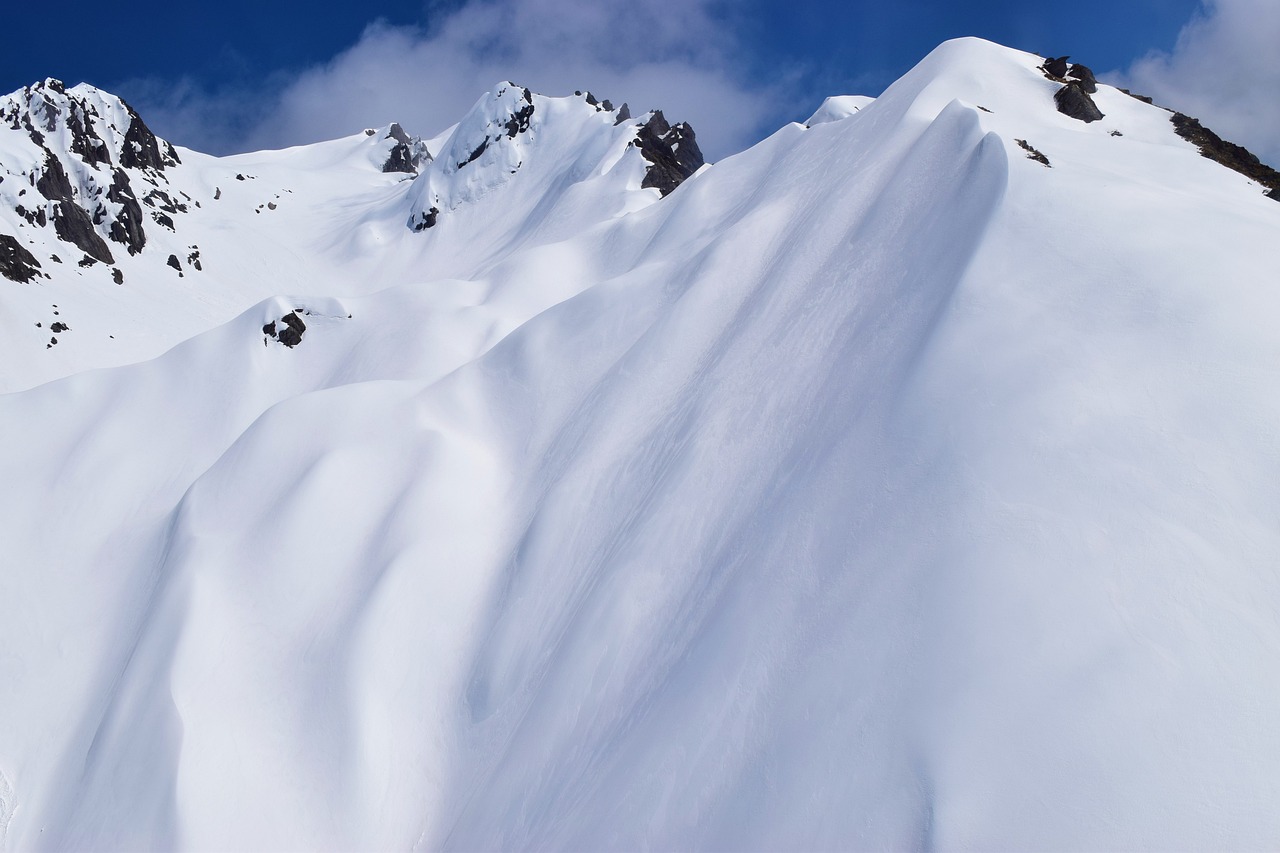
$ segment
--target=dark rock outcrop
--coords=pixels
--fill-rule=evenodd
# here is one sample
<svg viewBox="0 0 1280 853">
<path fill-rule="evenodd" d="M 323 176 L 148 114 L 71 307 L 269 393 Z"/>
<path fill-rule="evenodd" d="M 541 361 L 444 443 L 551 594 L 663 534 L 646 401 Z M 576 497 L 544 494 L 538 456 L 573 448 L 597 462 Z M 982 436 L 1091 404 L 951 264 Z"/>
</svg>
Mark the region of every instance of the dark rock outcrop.
<svg viewBox="0 0 1280 853">
<path fill-rule="evenodd" d="M 427 212 L 418 214 L 410 221 L 410 226 L 413 231 L 418 232 L 432 227 L 437 224 L 439 213 L 438 207 L 433 206 Z"/>
<path fill-rule="evenodd" d="M 1069 117 L 1089 123 L 1104 118 L 1104 114 L 1100 111 L 1090 96 L 1081 86 L 1079 82 L 1070 82 L 1057 91 L 1054 98 L 1058 111 Z"/>
<path fill-rule="evenodd" d="M 1092 70 L 1086 66 L 1077 63 L 1071 65 L 1066 76 L 1076 81 L 1084 92 L 1091 95 L 1097 93 L 1097 83 L 1096 78 Z"/>
<path fill-rule="evenodd" d="M 1068 56 L 1053 58 L 1047 58 L 1041 67 L 1047 75 L 1057 78 L 1065 78 L 1068 71 Z"/>
<path fill-rule="evenodd" d="M 1280 201 L 1280 172 L 1262 163 L 1256 156 L 1243 147 L 1224 140 L 1215 133 L 1201 124 L 1197 119 L 1176 112 L 1171 116 L 1171 121 L 1178 135 L 1197 146 L 1201 155 L 1242 174 L 1268 188 L 1267 197 Z"/>
<path fill-rule="evenodd" d="M 1020 148 L 1027 152 L 1027 157 L 1048 167 L 1052 167 L 1048 159 L 1047 156 L 1031 145 L 1024 139 L 1014 139 Z"/>
<path fill-rule="evenodd" d="M 179 260 L 175 254 L 169 254 L 166 264 L 171 267 L 180 272 L 182 268 Z"/>
<path fill-rule="evenodd" d="M 0 233 L 0 274 L 6 278 L 19 283 L 26 283 L 43 274 L 38 271 L 41 265 L 33 255 L 12 236 Z"/>
<path fill-rule="evenodd" d="M 657 188 L 664 197 L 695 172 L 706 162 L 697 144 L 695 134 L 689 123 L 681 123 L 673 127 L 668 123 L 660 110 L 654 112 L 650 120 L 638 128 L 636 139 L 631 143 L 639 148 L 644 158 L 652 164 L 646 171 L 642 184 L 644 188 Z"/>
<path fill-rule="evenodd" d="M 395 143 L 381 169 L 385 173 L 416 173 L 423 155 L 415 151 L 414 141 L 403 129 L 398 123 L 392 123 L 390 127 L 386 138 L 393 139 Z"/>
<path fill-rule="evenodd" d="M 306 326 L 299 313 L 302 309 L 297 309 L 286 314 L 278 321 L 272 321 L 266 324 L 262 328 L 263 333 L 267 338 L 276 340 L 287 347 L 292 348 L 300 343 L 306 330 Z"/>
<path fill-rule="evenodd" d="M 177 165 L 180 161 L 172 145 L 157 138 L 133 109 L 125 102 L 130 118 L 130 124 L 126 132 L 120 158 L 120 165 L 127 168 L 149 169 L 161 173 L 166 166 Z"/>
<path fill-rule="evenodd" d="M 532 100 L 532 92 L 527 88 L 523 88 L 522 93 L 525 104 L 513 113 L 506 123 L 505 127 L 509 138 L 514 138 L 520 133 L 527 131 L 530 125 L 530 121 L 534 112 L 534 106 Z"/>
<path fill-rule="evenodd" d="M 614 126 L 619 125 L 626 121 L 630 120 L 632 116 L 628 104 L 625 102 L 618 108 L 616 117 L 614 122 Z"/>
<path fill-rule="evenodd" d="M 124 245 L 130 255 L 138 254 L 146 244 L 146 236 L 143 226 L 143 215 L 141 207 L 131 187 L 128 176 L 120 169 L 116 169 L 113 174 L 113 180 L 107 192 L 107 199 L 122 206 L 109 229 L 109 235 L 113 241 Z M 173 227 L 170 220 L 169 227 Z"/>
</svg>

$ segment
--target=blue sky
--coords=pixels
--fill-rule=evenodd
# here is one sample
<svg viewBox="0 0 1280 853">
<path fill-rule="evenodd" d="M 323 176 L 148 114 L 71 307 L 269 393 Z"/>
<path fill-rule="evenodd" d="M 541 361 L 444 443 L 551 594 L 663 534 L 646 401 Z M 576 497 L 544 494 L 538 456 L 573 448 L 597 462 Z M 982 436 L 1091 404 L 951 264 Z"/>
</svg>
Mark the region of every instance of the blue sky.
<svg viewBox="0 0 1280 853">
<path fill-rule="evenodd" d="M 1169 0 L 1077 0 L 1071 3 L 1030 0 L 895 0 L 835 2 L 764 0 L 392 0 L 328 5 L 288 0 L 177 3 L 160 4 L 102 4 L 18 5 L 5 10 L 6 28 L 30 37 L 10 39 L 0 57 L 0 90 L 9 91 L 46 76 L 98 85 L 130 100 L 159 132 L 177 143 L 216 153 L 310 142 L 397 120 L 425 136 L 451 123 L 490 85 L 507 77 L 551 95 L 586 87 L 641 109 L 662 106 L 670 117 L 692 120 L 713 157 L 741 148 L 787 120 L 804 119 L 828 93 L 876 94 L 946 38 L 970 34 L 1041 53 L 1068 53 L 1100 72 L 1111 72 L 1263 153 L 1280 156 L 1275 88 L 1280 81 L 1278 0 Z"/>
</svg>

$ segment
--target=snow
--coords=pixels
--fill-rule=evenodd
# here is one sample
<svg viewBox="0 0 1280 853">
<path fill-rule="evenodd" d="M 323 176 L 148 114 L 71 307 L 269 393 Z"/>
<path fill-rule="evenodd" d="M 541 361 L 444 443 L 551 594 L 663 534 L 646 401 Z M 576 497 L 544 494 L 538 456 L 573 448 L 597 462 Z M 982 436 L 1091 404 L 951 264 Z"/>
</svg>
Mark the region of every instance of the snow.
<svg viewBox="0 0 1280 853">
<path fill-rule="evenodd" d="M 1087 125 L 1058 114 L 1036 57 L 972 38 L 945 43 L 879 98 L 842 118 L 785 127 L 754 148 L 704 169 L 660 202 L 622 128 L 576 99 L 535 96 L 531 127 L 459 169 L 451 152 L 501 120 L 505 94 L 486 95 L 447 137 L 426 142 L 435 159 L 420 178 L 380 174 L 369 153 L 384 134 L 220 160 L 184 150 L 169 181 L 202 201 L 171 243 L 198 242 L 210 274 L 165 270 L 168 243 L 121 261 L 127 286 L 107 286 L 67 264 L 53 280 L 4 288 L 6 317 L 56 302 L 75 330 L 47 354 L 8 344 L 0 436 L 0 839 L 10 848 L 1108 849 L 1269 848 L 1280 835 L 1280 616 L 1278 267 L 1280 206 L 1173 134 L 1165 112 L 1100 86 L 1101 121 Z M 299 308 L 308 330 L 294 350 L 264 339 L 261 326 Z M 404 224 L 437 191 L 451 214 L 418 234 Z M 1045 153 L 1052 167 L 1028 159 L 1017 138 Z M 121 351 L 90 337 L 120 329 Z"/>
<path fill-rule="evenodd" d="M 874 101 L 873 97 L 855 95 L 829 96 L 819 108 L 804 124 L 809 127 L 819 124 L 844 119 L 856 113 Z"/>
</svg>

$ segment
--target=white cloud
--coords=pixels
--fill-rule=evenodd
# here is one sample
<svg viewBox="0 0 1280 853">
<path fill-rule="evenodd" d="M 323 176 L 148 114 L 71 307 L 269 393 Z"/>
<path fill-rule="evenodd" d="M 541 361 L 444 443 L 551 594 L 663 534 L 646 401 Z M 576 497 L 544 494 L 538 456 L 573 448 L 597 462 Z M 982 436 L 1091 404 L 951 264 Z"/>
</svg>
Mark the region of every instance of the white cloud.
<svg viewBox="0 0 1280 853">
<path fill-rule="evenodd" d="M 267 81 L 256 91 L 202 92 L 189 84 L 172 87 L 133 83 L 137 106 L 159 132 L 192 147 L 216 151 L 279 147 L 338 137 L 395 121 L 427 137 L 460 119 L 482 93 L 498 82 L 509 79 L 545 94 L 558 95 L 585 88 L 616 103 L 629 102 L 634 114 L 661 107 L 670 120 L 690 120 L 709 159 L 743 148 L 785 109 L 782 82 L 759 88 L 746 85 L 735 56 L 740 49 L 730 30 L 710 13 L 711 0 L 473 0 L 428 29 L 372 24 L 354 46 L 327 62 L 289 78 Z"/>
<path fill-rule="evenodd" d="M 1206 0 L 1205 5 L 1182 30 L 1172 52 L 1148 54 L 1116 77 L 1121 84 L 1154 98 L 1157 102 L 1198 118 L 1225 139 L 1245 146 L 1271 165 L 1280 167 L 1280 21 L 1280 0 Z"/>
</svg>

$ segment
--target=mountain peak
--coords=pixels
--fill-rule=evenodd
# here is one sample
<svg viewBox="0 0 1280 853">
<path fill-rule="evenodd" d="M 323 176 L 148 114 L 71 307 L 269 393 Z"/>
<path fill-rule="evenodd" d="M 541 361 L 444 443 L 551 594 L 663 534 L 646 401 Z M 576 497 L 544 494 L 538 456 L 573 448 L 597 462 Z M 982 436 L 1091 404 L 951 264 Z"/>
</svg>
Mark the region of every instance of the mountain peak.
<svg viewBox="0 0 1280 853">
<path fill-rule="evenodd" d="M 618 190 L 657 188 L 663 197 L 704 164 L 691 127 L 685 122 L 672 128 L 659 110 L 633 120 L 627 103 L 615 108 L 609 100 L 598 100 L 592 93 L 580 91 L 565 97 L 546 97 L 510 81 L 504 81 L 482 96 L 448 135 L 431 163 L 416 180 L 408 226 L 417 232 L 433 227 L 446 215 L 467 203 L 478 201 L 530 167 L 550 190 L 550 184 L 569 185 L 611 174 L 631 174 L 633 162 L 643 170 L 637 186 L 629 186 L 630 178 L 622 178 Z M 627 152 L 633 146 L 640 157 Z"/>
</svg>

